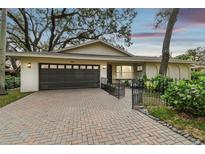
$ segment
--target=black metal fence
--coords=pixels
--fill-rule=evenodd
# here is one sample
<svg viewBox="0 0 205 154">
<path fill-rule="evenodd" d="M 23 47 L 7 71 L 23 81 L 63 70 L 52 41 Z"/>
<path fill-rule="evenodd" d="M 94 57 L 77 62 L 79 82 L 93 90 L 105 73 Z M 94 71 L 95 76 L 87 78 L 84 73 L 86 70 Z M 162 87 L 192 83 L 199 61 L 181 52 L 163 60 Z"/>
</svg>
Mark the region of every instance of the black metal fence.
<svg viewBox="0 0 205 154">
<path fill-rule="evenodd" d="M 162 93 L 163 95 L 164 87 L 162 86 L 157 87 L 154 89 L 150 88 L 146 85 L 145 84 L 143 80 L 133 80 L 132 83 L 132 109 L 138 108 L 140 106 L 160 105 L 165 105 L 165 103 L 161 98 Z M 162 83 L 161 85 L 163 85 Z"/>
<path fill-rule="evenodd" d="M 116 79 L 112 80 L 112 83 L 109 83 L 107 79 L 108 78 L 101 78 L 101 88 L 108 92 L 110 94 L 120 99 L 120 98 L 125 96 L 125 85 L 123 81 L 119 79 Z"/>
</svg>

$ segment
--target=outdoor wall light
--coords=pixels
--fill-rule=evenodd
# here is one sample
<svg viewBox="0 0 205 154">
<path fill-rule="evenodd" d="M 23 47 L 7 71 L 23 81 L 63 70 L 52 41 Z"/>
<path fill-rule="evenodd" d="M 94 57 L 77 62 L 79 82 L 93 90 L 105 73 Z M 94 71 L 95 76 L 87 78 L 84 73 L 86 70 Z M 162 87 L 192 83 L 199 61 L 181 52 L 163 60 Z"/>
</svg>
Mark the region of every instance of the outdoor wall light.
<svg viewBox="0 0 205 154">
<path fill-rule="evenodd" d="M 104 69 L 106 69 L 108 67 L 104 65 L 104 66 L 101 67 Z"/>
<path fill-rule="evenodd" d="M 27 66 L 27 68 L 31 68 L 31 63 L 28 63 Z"/>
</svg>

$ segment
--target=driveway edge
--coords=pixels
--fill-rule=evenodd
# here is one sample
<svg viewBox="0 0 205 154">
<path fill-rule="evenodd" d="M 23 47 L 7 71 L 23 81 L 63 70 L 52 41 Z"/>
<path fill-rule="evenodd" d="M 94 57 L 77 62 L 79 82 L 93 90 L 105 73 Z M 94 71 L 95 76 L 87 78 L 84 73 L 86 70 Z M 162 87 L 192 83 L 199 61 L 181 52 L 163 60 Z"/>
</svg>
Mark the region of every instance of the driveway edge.
<svg viewBox="0 0 205 154">
<path fill-rule="evenodd" d="M 168 128 L 174 132 L 184 137 L 195 145 L 204 145 L 203 141 L 195 137 L 190 134 L 185 132 L 186 131 L 181 130 L 166 122 L 161 120 L 160 119 L 153 116 L 149 114 L 149 112 L 143 107 L 139 108 L 137 108 L 138 111 L 143 114 L 147 116 L 160 124 Z"/>
</svg>

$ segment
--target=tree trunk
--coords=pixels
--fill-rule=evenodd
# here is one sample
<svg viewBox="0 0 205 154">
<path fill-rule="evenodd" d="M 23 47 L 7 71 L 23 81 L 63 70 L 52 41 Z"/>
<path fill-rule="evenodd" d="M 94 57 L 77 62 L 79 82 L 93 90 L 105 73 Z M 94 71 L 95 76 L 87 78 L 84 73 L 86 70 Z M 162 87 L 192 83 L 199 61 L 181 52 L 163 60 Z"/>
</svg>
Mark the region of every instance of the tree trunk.
<svg viewBox="0 0 205 154">
<path fill-rule="evenodd" d="M 19 76 L 20 74 L 20 66 L 17 66 L 16 61 L 17 60 L 13 57 L 9 57 L 9 59 L 11 63 L 13 70 L 9 73 L 14 76 Z"/>
<path fill-rule="evenodd" d="M 167 73 L 168 66 L 170 54 L 170 43 L 173 30 L 175 24 L 177 20 L 177 17 L 179 12 L 179 8 L 174 8 L 171 13 L 169 19 L 167 26 L 165 35 L 163 43 L 162 52 L 162 56 L 160 68 L 159 73 L 160 74 L 165 76 Z"/>
<path fill-rule="evenodd" d="M 5 58 L 6 43 L 6 39 L 7 23 L 7 19 L 6 21 L 7 15 L 7 9 L 2 9 L 1 22 L 1 26 L 0 41 L 0 95 L 6 94 L 5 85 L 5 60 L 6 56 Z"/>
</svg>

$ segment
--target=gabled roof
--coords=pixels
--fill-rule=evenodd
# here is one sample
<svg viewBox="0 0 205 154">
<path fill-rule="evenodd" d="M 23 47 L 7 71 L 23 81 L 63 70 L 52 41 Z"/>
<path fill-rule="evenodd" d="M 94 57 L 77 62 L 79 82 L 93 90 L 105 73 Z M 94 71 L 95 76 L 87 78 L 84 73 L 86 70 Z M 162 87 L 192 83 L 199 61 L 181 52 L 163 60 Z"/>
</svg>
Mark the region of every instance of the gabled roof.
<svg viewBox="0 0 205 154">
<path fill-rule="evenodd" d="M 114 45 L 103 40 L 91 40 L 93 41 L 88 41 L 77 45 L 73 45 L 69 47 L 62 49 L 54 51 L 57 52 L 62 53 L 66 51 L 70 52 L 68 51 L 74 49 L 81 47 L 89 45 L 96 43 L 101 43 L 114 49 L 128 56 L 132 56 L 130 57 L 135 56 L 121 48 L 114 46 Z"/>
</svg>

